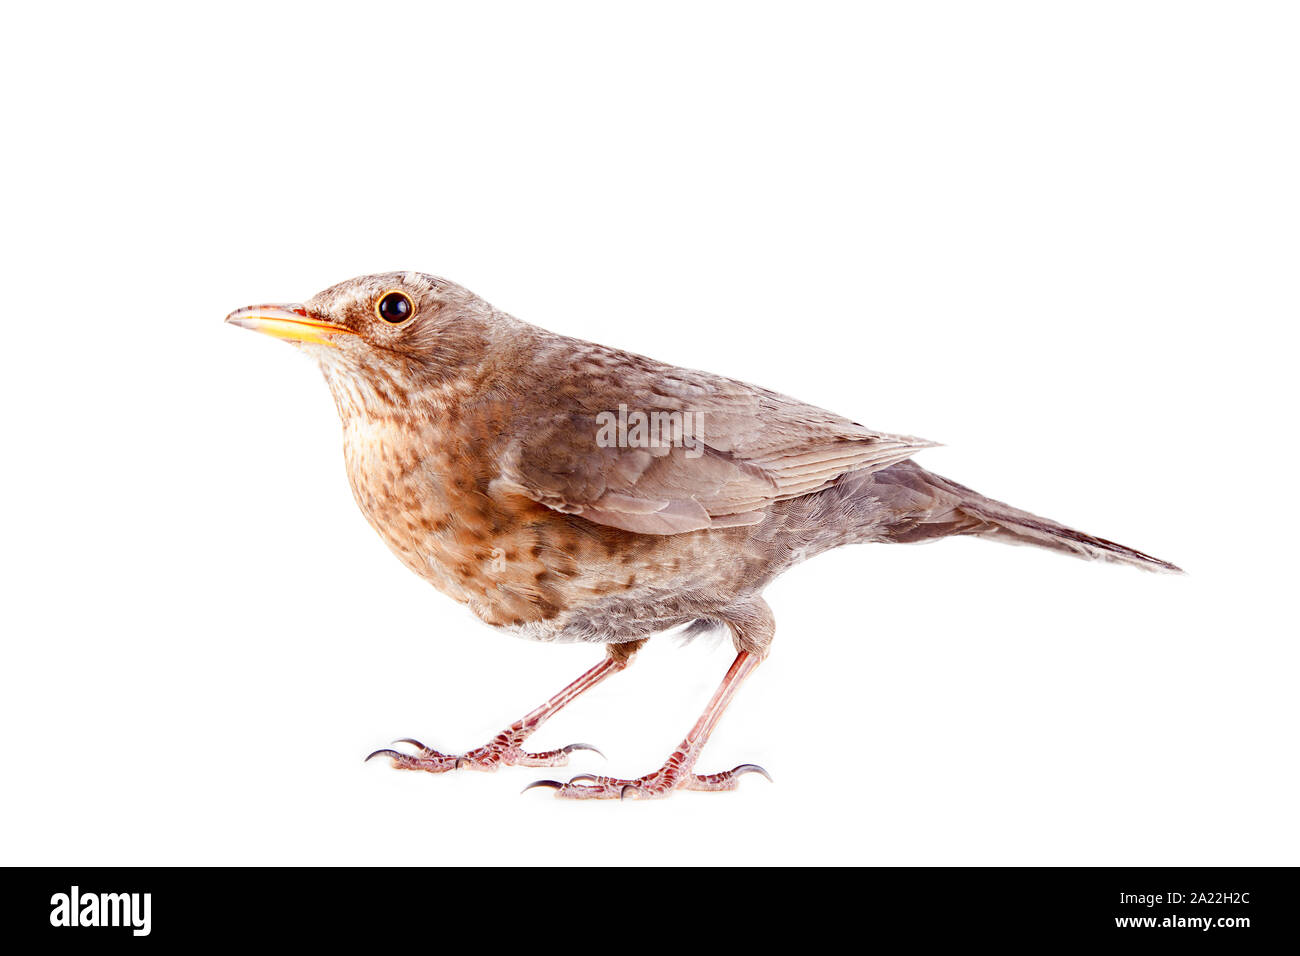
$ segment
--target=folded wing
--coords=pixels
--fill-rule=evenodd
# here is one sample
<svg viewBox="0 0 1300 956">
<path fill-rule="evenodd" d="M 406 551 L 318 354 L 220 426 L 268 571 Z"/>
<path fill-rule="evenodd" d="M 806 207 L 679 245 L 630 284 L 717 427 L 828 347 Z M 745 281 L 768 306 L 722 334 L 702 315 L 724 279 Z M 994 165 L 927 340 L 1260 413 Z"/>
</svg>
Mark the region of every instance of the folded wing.
<svg viewBox="0 0 1300 956">
<path fill-rule="evenodd" d="M 651 535 L 760 523 L 772 503 L 823 489 L 846 472 L 879 470 L 911 457 L 918 450 L 936 444 L 922 439 L 873 431 L 831 412 L 746 383 L 658 363 L 642 357 L 581 343 L 586 352 L 552 388 L 555 403 L 548 414 L 514 422 L 506 433 L 519 436 L 501 451 L 501 484 L 551 508 L 625 530 Z M 654 430 L 637 431 L 637 421 L 658 422 L 658 445 L 647 445 Z"/>
</svg>

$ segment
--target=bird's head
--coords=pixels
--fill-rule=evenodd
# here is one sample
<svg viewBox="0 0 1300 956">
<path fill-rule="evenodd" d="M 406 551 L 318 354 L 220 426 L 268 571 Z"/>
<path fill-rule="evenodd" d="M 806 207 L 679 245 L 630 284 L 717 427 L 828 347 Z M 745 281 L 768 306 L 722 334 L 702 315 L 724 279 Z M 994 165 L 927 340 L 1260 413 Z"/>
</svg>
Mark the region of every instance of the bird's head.
<svg viewBox="0 0 1300 956">
<path fill-rule="evenodd" d="M 394 272 L 360 277 L 336 284 L 301 303 L 255 306 L 237 309 L 225 321 L 288 341 L 318 361 L 342 412 L 403 402 L 414 392 L 441 385 L 481 361 L 494 330 L 510 320 L 468 290 L 444 279 L 417 272 Z"/>
</svg>

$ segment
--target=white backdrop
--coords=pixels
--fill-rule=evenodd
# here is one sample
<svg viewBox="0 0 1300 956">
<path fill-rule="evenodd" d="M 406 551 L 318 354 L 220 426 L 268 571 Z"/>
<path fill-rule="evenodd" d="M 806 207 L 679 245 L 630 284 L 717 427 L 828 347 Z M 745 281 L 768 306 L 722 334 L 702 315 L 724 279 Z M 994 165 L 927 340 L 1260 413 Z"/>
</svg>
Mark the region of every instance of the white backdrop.
<svg viewBox="0 0 1300 956">
<path fill-rule="evenodd" d="M 1284 3 L 459 5 L 223 4 L 202 12 L 162 4 L 11 9 L 0 64 L 6 91 L 4 412 L 3 862 L 52 864 L 431 863 L 1294 864 L 1298 861 L 1293 500 L 1298 192 L 1296 13 Z M 1158 576 L 975 540 L 839 550 L 798 568 L 769 589 L 778 639 L 704 751 L 702 771 L 761 762 L 777 782 L 747 776 L 739 792 L 628 804 L 568 804 L 522 786 L 552 771 L 407 775 L 361 757 L 401 735 L 459 750 L 477 745 L 599 659 L 594 647 L 533 645 L 493 632 L 401 567 L 356 511 L 343 474 L 337 418 L 319 373 L 290 347 L 221 324 L 235 306 L 301 298 L 353 274 L 411 268 L 446 275 L 534 324 L 773 387 L 872 425 L 945 442 L 920 462 L 990 495 L 1178 562 L 1189 576 Z M 632 668 L 565 710 L 532 743 L 595 742 L 570 770 L 635 775 L 657 766 L 693 721 L 730 661 L 730 647 L 657 639 Z"/>
</svg>

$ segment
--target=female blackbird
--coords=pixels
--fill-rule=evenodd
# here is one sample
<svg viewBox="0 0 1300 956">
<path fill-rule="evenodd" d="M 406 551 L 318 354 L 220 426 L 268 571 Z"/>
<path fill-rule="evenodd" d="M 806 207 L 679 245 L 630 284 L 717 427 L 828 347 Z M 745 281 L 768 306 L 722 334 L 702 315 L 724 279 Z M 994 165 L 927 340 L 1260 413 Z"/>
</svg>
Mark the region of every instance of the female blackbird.
<svg viewBox="0 0 1300 956">
<path fill-rule="evenodd" d="M 583 774 L 568 782 L 538 781 L 566 798 L 657 797 L 677 789 L 730 790 L 754 764 L 715 774 L 695 774 L 696 758 L 739 685 L 767 653 L 775 625 L 761 592 L 780 572 L 827 549 L 858 542 L 920 542 L 953 535 L 977 535 L 1156 570 L 1178 571 L 1172 564 L 1005 505 L 919 467 L 909 458 L 933 442 L 871 430 L 833 413 L 756 386 L 555 334 L 518 321 L 454 283 L 418 272 L 365 276 L 335 285 L 302 304 L 238 309 L 226 321 L 291 341 L 318 361 L 342 418 L 346 469 L 357 503 L 377 532 L 408 567 L 492 625 L 540 641 L 591 641 L 607 646 L 603 661 L 482 747 L 461 755 L 445 755 L 408 738 L 416 754 L 380 749 L 398 768 L 442 772 L 458 767 L 561 766 L 581 744 L 539 754 L 523 750 L 525 739 L 562 706 L 627 664 L 650 634 L 678 626 L 729 628 L 738 655 L 703 715 L 661 768 L 631 780 Z"/>
</svg>

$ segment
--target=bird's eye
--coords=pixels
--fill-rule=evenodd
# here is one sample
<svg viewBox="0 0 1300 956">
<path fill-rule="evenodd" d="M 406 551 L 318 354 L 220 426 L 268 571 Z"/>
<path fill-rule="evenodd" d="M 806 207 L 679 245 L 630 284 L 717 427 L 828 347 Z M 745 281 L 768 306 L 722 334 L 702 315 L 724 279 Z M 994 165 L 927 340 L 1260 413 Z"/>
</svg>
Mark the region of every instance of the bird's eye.
<svg viewBox="0 0 1300 956">
<path fill-rule="evenodd" d="M 375 309 L 377 316 L 382 320 L 391 324 L 400 324 L 410 318 L 414 312 L 414 305 L 410 299 L 405 293 L 398 291 L 391 291 L 386 293 L 376 302 Z"/>
</svg>

